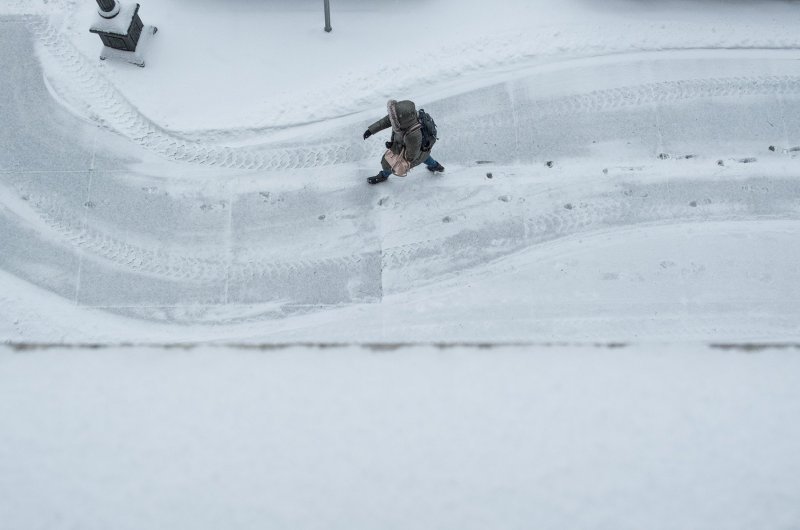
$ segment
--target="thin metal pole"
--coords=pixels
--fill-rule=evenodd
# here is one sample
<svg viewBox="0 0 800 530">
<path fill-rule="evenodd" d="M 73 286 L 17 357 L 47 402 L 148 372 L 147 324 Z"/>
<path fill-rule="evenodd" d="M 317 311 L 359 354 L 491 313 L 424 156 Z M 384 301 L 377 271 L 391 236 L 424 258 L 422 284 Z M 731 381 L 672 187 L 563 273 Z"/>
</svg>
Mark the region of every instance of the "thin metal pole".
<svg viewBox="0 0 800 530">
<path fill-rule="evenodd" d="M 324 0 L 325 23 L 325 28 L 323 29 L 327 32 L 331 32 L 332 30 L 330 16 L 330 0 Z"/>
</svg>

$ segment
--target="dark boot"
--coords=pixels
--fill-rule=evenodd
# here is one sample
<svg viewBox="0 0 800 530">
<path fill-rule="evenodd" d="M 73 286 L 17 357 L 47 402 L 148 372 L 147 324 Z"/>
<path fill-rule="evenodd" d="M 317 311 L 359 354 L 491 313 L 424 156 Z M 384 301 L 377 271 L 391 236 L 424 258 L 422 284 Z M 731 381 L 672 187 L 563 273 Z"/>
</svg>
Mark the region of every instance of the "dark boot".
<svg viewBox="0 0 800 530">
<path fill-rule="evenodd" d="M 388 176 L 386 176 L 379 172 L 377 175 L 368 178 L 367 180 L 369 184 L 377 184 L 385 181 L 388 180 Z"/>
<path fill-rule="evenodd" d="M 434 166 L 426 166 L 428 170 L 432 172 L 433 173 L 440 172 L 444 172 L 445 170 L 444 166 L 437 162 Z"/>
</svg>

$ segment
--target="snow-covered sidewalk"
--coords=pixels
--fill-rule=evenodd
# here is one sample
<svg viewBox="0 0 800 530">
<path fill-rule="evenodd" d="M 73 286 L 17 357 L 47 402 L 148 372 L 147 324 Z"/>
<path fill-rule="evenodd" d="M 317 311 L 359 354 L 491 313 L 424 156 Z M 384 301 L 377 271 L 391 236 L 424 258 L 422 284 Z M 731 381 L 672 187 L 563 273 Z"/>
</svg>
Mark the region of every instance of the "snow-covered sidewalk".
<svg viewBox="0 0 800 530">
<path fill-rule="evenodd" d="M 367 187 L 362 176 L 376 168 L 383 142 L 359 137 L 368 113 L 283 132 L 281 141 L 231 147 L 181 137 L 147 120 L 87 63 L 79 60 L 64 72 L 77 75 L 60 95 L 103 105 L 94 117 L 119 135 L 65 112 L 34 53 L 37 23 L 12 18 L 3 22 L 0 88 L 20 95 L 0 109 L 1 120 L 14 126 L 0 130 L 0 267 L 0 339 L 53 341 L 316 340 L 781 340 L 798 338 L 798 210 L 797 157 L 800 152 L 800 66 L 792 50 L 706 50 L 640 53 L 578 60 L 516 72 L 506 81 L 464 93 L 445 94 L 426 108 L 440 119 L 441 137 L 435 153 L 449 168 L 443 176 L 430 176 L 422 169 L 378 187 Z"/>
</svg>

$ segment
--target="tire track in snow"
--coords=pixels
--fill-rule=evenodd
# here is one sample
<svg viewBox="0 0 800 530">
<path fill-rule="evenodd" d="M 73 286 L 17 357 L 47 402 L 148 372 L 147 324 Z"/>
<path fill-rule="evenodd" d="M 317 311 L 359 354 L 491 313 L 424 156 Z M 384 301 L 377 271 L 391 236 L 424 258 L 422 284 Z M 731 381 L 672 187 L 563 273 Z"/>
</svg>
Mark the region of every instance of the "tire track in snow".
<svg viewBox="0 0 800 530">
<path fill-rule="evenodd" d="M 59 241 L 87 254 L 91 258 L 134 275 L 193 285 L 216 284 L 227 279 L 240 294 L 254 286 L 267 287 L 266 292 L 289 305 L 306 303 L 310 284 L 330 289 L 322 298 L 329 304 L 376 300 L 379 286 L 391 293 L 422 285 L 537 246 L 573 236 L 638 226 L 734 220 L 781 219 L 800 220 L 800 183 L 784 179 L 759 178 L 746 180 L 675 182 L 648 184 L 626 184 L 612 191 L 574 198 L 572 202 L 541 210 L 536 201 L 508 203 L 497 201 L 497 208 L 513 208 L 510 223 L 507 211 L 491 220 L 482 215 L 479 223 L 449 235 L 408 244 L 336 257 L 299 259 L 291 261 L 255 260 L 244 262 L 216 257 L 198 257 L 183 251 L 141 241 L 134 243 L 122 240 L 84 223 L 81 212 L 70 211 L 66 206 L 48 197 L 27 193 L 20 201 L 30 207 Z M 469 220 L 471 206 L 455 212 Z M 252 303 L 269 301 L 255 298 Z"/>
<path fill-rule="evenodd" d="M 793 181 L 768 179 L 751 179 L 747 181 L 703 181 L 684 184 L 664 183 L 647 185 L 632 184 L 622 191 L 583 197 L 575 204 L 569 203 L 553 207 L 542 213 L 524 203 L 520 213 L 523 217 L 515 223 L 509 223 L 507 218 L 465 229 L 453 235 L 383 249 L 384 272 L 391 274 L 414 267 L 424 270 L 417 285 L 425 284 L 444 275 L 461 271 L 546 243 L 576 235 L 640 225 L 758 219 L 767 217 L 771 219 L 800 219 L 800 184 Z M 694 198 L 701 198 L 699 206 Z"/>
<path fill-rule="evenodd" d="M 589 93 L 535 101 L 537 112 L 564 115 L 570 115 L 601 112 L 629 107 L 672 103 L 691 99 L 731 97 L 800 95 L 800 76 L 768 76 L 713 78 L 657 82 L 593 91 Z"/>
<path fill-rule="evenodd" d="M 191 139 L 165 129 L 146 117 L 117 90 L 111 82 L 54 27 L 43 17 L 28 17 L 29 24 L 46 53 L 55 60 L 65 74 L 52 82 L 66 99 L 80 106 L 101 124 L 115 131 L 146 149 L 171 160 L 207 166 L 248 170 L 273 170 L 311 168 L 358 161 L 380 153 L 379 148 L 354 141 L 321 141 L 294 146 L 230 147 L 202 141 L 202 134 L 193 133 Z M 538 99 L 524 104 L 534 106 L 536 113 L 570 115 L 702 98 L 740 96 L 800 95 L 800 75 L 717 78 L 655 82 L 600 90 L 563 97 Z M 212 139 L 220 134 L 211 134 Z"/>
<path fill-rule="evenodd" d="M 98 262 L 109 264 L 125 272 L 161 280 L 200 285 L 219 283 L 228 279 L 231 284 L 240 285 L 255 282 L 277 286 L 292 284 L 311 277 L 320 271 L 328 271 L 345 282 L 362 275 L 371 262 L 380 263 L 376 251 L 368 251 L 350 255 L 303 259 L 290 261 L 264 260 L 243 262 L 231 261 L 222 257 L 197 257 L 192 255 L 190 249 L 183 252 L 141 242 L 136 244 L 122 240 L 91 226 L 87 227 L 80 212 L 73 212 L 62 204 L 44 196 L 26 193 L 24 200 L 52 232 L 56 239 L 82 252 Z M 368 286 L 357 299 L 370 298 L 372 294 Z"/>
<path fill-rule="evenodd" d="M 250 170 L 277 170 L 316 167 L 350 162 L 365 158 L 371 151 L 357 142 L 322 142 L 308 145 L 259 148 L 247 147 L 236 148 L 191 141 L 161 127 L 145 116 L 120 93 L 75 46 L 43 17 L 27 17 L 29 26 L 46 53 L 55 60 L 64 75 L 52 80 L 52 84 L 66 100 L 78 105 L 100 124 L 115 131 L 146 149 L 172 160 L 216 167 Z"/>
<path fill-rule="evenodd" d="M 27 193 L 26 200 L 43 222 L 63 241 L 91 257 L 116 265 L 129 272 L 165 279 L 201 283 L 208 283 L 219 279 L 218 266 L 214 261 L 181 255 L 175 255 L 158 248 L 150 248 L 120 240 L 105 232 L 87 226 L 83 221 L 80 213 L 70 211 L 64 206 L 48 197 Z"/>
</svg>

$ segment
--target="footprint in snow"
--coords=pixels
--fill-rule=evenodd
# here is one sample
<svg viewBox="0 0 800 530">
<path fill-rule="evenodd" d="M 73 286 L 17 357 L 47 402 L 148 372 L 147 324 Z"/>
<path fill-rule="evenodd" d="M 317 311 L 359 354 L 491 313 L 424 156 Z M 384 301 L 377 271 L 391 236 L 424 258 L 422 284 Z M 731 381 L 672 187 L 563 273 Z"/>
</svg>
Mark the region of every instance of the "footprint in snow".
<svg viewBox="0 0 800 530">
<path fill-rule="evenodd" d="M 683 159 L 688 160 L 693 159 L 698 156 L 694 154 L 678 155 L 671 155 L 667 153 L 662 153 L 658 155 L 659 159 L 663 160 L 672 159 L 672 158 L 677 159 Z"/>
<path fill-rule="evenodd" d="M 227 208 L 227 203 L 223 201 L 220 202 L 215 204 L 205 204 L 205 203 L 200 206 L 200 209 L 204 211 L 211 211 L 219 209 L 223 210 Z"/>
<path fill-rule="evenodd" d="M 785 149 L 781 149 L 783 153 L 787 153 L 800 152 L 800 146 L 797 146 L 789 148 Z M 776 152 L 777 148 L 773 145 L 769 145 L 769 150 L 773 152 Z"/>
</svg>

